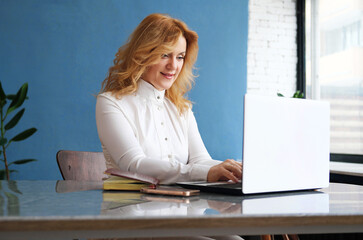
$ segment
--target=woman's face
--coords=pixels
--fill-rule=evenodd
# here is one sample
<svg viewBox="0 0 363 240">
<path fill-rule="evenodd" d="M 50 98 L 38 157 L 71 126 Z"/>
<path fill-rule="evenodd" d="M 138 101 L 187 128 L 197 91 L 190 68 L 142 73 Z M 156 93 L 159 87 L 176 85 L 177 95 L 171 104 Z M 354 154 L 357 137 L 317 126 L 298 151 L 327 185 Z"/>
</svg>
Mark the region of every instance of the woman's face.
<svg viewBox="0 0 363 240">
<path fill-rule="evenodd" d="M 173 52 L 167 53 L 162 55 L 159 63 L 149 66 L 142 76 L 143 79 L 153 85 L 156 89 L 160 91 L 169 89 L 177 78 L 183 66 L 185 56 L 186 52 L 186 40 L 182 35 L 176 44 Z"/>
</svg>

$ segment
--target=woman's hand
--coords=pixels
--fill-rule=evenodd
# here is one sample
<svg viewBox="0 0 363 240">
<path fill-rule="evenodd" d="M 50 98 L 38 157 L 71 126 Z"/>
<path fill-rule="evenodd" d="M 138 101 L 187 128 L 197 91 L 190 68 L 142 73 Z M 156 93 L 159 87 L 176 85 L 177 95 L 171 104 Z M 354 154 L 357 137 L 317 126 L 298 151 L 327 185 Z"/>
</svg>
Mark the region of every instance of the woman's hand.
<svg viewBox="0 0 363 240">
<path fill-rule="evenodd" d="M 222 181 L 226 181 L 231 180 L 234 182 L 238 182 L 242 177 L 242 163 L 231 159 L 228 159 L 223 162 L 210 168 L 210 169 L 207 176 L 207 181 L 210 182 L 214 182 L 222 180 Z"/>
</svg>

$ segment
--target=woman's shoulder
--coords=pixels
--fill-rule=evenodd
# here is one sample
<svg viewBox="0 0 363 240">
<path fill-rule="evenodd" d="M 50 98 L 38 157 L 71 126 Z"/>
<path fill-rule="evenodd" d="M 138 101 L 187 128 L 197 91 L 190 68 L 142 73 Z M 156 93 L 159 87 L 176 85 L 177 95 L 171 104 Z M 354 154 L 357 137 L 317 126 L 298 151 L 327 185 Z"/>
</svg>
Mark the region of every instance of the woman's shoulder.
<svg viewBox="0 0 363 240">
<path fill-rule="evenodd" d="M 140 101 L 142 100 L 135 94 L 133 94 L 123 95 L 119 97 L 114 94 L 110 92 L 106 92 L 99 94 L 97 97 L 97 104 L 101 106 L 104 105 L 113 106 L 117 108 L 126 114 L 130 116 L 134 114 L 135 111 L 139 111 L 141 109 L 145 108 L 145 103 Z"/>
<path fill-rule="evenodd" d="M 134 94 L 118 96 L 115 94 L 111 92 L 104 92 L 97 95 L 97 101 L 110 101 L 119 104 L 124 104 L 131 100 L 135 98 Z"/>
<path fill-rule="evenodd" d="M 102 98 L 111 99 L 115 98 L 114 97 L 111 92 L 102 92 L 103 93 L 100 93 L 97 95 L 97 99 Z"/>
</svg>

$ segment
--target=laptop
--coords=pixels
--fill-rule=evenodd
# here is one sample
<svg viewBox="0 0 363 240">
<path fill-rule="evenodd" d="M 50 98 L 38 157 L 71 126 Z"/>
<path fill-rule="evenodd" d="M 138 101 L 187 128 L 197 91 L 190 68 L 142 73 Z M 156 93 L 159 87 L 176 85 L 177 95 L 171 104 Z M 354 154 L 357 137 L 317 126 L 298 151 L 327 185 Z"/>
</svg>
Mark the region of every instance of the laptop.
<svg viewBox="0 0 363 240">
<path fill-rule="evenodd" d="M 217 193 L 240 195 L 317 189 L 329 187 L 330 133 L 330 106 L 328 102 L 304 99 L 264 96 L 246 94 L 244 98 L 243 162 L 242 179 L 240 183 L 224 182 L 209 183 L 205 182 L 182 182 L 176 183 L 182 187 Z"/>
</svg>

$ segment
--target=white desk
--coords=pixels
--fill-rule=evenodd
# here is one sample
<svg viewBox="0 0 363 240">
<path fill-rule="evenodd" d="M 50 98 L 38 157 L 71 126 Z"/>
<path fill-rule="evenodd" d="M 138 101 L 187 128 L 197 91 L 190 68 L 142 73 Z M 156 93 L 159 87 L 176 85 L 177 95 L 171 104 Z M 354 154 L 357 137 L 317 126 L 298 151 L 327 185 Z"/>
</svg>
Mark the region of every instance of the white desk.
<svg viewBox="0 0 363 240">
<path fill-rule="evenodd" d="M 67 181 L 21 181 L 11 182 L 1 181 L 0 195 L 4 201 L 0 202 L 0 239 L 63 239 L 88 238 L 143 237 L 202 235 L 220 235 L 233 234 L 248 235 L 298 233 L 340 233 L 363 232 L 363 186 L 332 183 L 329 188 L 318 191 L 313 191 L 284 194 L 256 195 L 251 197 L 232 196 L 204 193 L 197 197 L 184 199 L 180 198 L 171 198 L 138 193 L 120 192 L 113 196 L 107 194 L 100 189 L 102 183 L 94 183 Z"/>
</svg>

